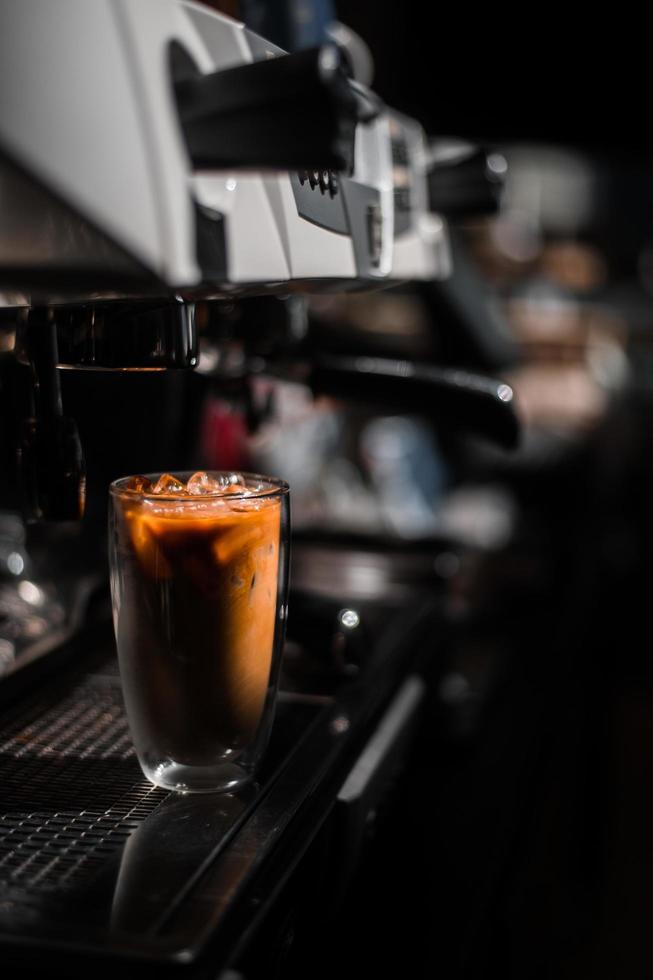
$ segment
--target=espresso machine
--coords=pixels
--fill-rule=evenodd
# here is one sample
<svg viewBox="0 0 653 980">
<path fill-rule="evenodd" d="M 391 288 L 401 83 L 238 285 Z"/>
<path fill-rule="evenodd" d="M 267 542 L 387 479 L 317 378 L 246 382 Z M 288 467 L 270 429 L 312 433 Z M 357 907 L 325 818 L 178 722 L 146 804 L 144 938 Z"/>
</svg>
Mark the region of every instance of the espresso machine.
<svg viewBox="0 0 653 980">
<path fill-rule="evenodd" d="M 440 608 L 435 579 L 400 582 L 394 599 L 368 606 L 351 591 L 309 608 L 310 629 L 291 627 L 274 737 L 257 785 L 222 797 L 178 798 L 144 782 L 133 758 L 103 599 L 101 519 L 93 520 L 77 556 L 69 531 L 83 516 L 104 511 L 97 475 L 126 465 L 124 447 L 146 416 L 158 421 L 163 451 L 170 453 L 173 429 L 181 434 L 167 469 L 193 453 L 184 421 L 192 416 L 182 379 L 199 364 L 206 342 L 216 356 L 204 372 L 216 386 L 242 385 L 261 375 L 300 381 L 317 394 L 416 411 L 510 447 L 519 431 L 508 384 L 478 374 L 409 360 L 326 350 L 309 328 L 303 295 L 377 289 L 406 279 L 447 283 L 455 275 L 446 212 L 457 207 L 455 188 L 495 198 L 496 175 L 476 153 L 438 153 L 416 121 L 390 110 L 353 73 L 335 43 L 288 54 L 233 19 L 187 0 L 67 0 L 62 4 L 7 0 L 0 11 L 0 298 L 3 349 L 3 587 L 7 608 L 0 635 L 2 719 L 0 723 L 0 871 L 5 895 L 0 912 L 0 946 L 15 975 L 38 975 L 54 962 L 67 976 L 106 975 L 121 967 L 149 974 L 268 976 L 292 946 L 306 951 L 317 933 L 307 907 L 337 909 L 365 839 L 415 733 L 427 686 L 423 669 Z M 52 567 L 73 562 L 72 586 Z M 302 595 L 301 569 L 292 584 Z"/>
</svg>

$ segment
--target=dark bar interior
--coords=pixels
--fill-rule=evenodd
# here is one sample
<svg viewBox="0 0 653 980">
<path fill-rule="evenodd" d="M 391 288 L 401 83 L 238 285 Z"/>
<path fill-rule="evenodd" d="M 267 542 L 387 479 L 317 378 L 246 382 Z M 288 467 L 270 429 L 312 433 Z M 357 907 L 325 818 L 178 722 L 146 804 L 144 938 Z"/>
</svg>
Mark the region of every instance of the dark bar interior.
<svg viewBox="0 0 653 980">
<path fill-rule="evenodd" d="M 653 166 L 636 49 L 630 67 L 616 72 L 607 39 L 544 17 L 539 25 L 463 11 L 432 26 L 413 5 L 322 0 L 0 0 L 0 973 L 7 978 L 251 980 L 401 976 L 473 980 L 642 980 L 652 977 L 653 676 L 647 562 L 653 547 Z"/>
</svg>

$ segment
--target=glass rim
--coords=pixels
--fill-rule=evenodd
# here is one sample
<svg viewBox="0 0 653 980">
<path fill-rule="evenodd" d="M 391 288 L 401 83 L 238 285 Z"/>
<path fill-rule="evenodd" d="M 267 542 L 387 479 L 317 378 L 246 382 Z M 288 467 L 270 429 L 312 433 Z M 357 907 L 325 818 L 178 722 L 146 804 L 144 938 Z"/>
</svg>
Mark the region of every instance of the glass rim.
<svg viewBox="0 0 653 980">
<path fill-rule="evenodd" d="M 203 471 L 197 470 L 164 470 L 160 472 L 135 474 L 121 477 L 111 482 L 109 486 L 109 493 L 114 496 L 124 496 L 134 499 L 158 501 L 170 501 L 196 503 L 209 500 L 252 500 L 264 497 L 268 498 L 288 494 L 290 489 L 288 483 L 276 477 L 245 471 L 211 469 Z M 248 488 L 246 492 L 217 492 L 196 494 L 166 493 L 153 493 L 130 489 L 122 484 L 139 477 L 144 477 L 153 483 L 166 472 L 185 481 L 196 472 L 205 472 L 210 476 L 224 476 L 236 474 L 248 481 L 263 483 L 268 485 L 256 490 Z"/>
</svg>

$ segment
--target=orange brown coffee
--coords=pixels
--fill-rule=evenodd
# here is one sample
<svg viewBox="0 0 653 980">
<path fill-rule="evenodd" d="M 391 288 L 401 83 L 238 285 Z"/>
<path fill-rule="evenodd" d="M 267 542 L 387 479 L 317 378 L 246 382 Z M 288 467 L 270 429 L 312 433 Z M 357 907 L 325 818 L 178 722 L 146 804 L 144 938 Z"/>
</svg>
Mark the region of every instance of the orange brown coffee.
<svg viewBox="0 0 653 980">
<path fill-rule="evenodd" d="M 239 483 L 214 486 L 205 474 L 197 474 L 185 485 L 172 478 L 153 487 L 142 477 L 118 495 L 115 531 L 123 581 L 116 593 L 123 596 L 115 613 L 124 693 L 138 751 L 147 754 L 148 746 L 164 747 L 166 757 L 181 765 L 210 765 L 218 758 L 232 759 L 255 740 L 270 688 L 270 677 L 276 621 L 281 508 L 278 495 L 251 494 Z"/>
</svg>

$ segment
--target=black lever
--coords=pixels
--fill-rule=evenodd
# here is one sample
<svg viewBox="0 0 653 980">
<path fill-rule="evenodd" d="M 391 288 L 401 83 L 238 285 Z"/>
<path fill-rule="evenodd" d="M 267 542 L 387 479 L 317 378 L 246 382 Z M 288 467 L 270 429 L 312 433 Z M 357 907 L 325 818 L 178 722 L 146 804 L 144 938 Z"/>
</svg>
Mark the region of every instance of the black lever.
<svg viewBox="0 0 653 980">
<path fill-rule="evenodd" d="M 505 448 L 514 448 L 518 442 L 520 426 L 513 404 L 513 392 L 509 385 L 501 381 L 468 371 L 403 360 L 351 354 L 337 355 L 324 350 L 306 322 L 306 307 L 298 298 L 258 297 L 244 300 L 238 305 L 238 319 L 223 311 L 218 303 L 209 304 L 209 322 L 214 339 L 219 343 L 237 335 L 243 345 L 239 376 L 265 374 L 308 385 L 315 393 L 366 404 L 385 412 L 409 412 L 432 418 L 435 423 L 446 428 L 478 434 Z M 223 384 L 225 376 L 217 368 L 216 375 Z"/>
<path fill-rule="evenodd" d="M 431 418 L 448 429 L 459 430 L 479 435 L 505 448 L 514 448 L 518 444 L 520 427 L 513 403 L 513 391 L 507 383 L 466 371 L 386 358 L 320 356 L 311 364 L 306 381 L 314 392 L 377 406 L 384 411 L 414 412 Z"/>
<path fill-rule="evenodd" d="M 460 142 L 436 144 L 432 149 L 433 154 L 428 176 L 429 208 L 434 211 L 452 220 L 495 213 L 498 208 L 506 170 L 505 160 L 498 154 L 489 154 L 480 147 Z"/>
<path fill-rule="evenodd" d="M 177 68 L 174 88 L 182 127 L 191 159 L 195 168 L 328 169 L 352 172 L 354 159 L 354 136 L 357 122 L 368 122 L 380 112 L 381 103 L 370 91 L 348 79 L 343 55 L 335 45 L 326 45 L 203 75 L 196 70 L 191 74 L 186 63 L 183 70 Z"/>
</svg>

